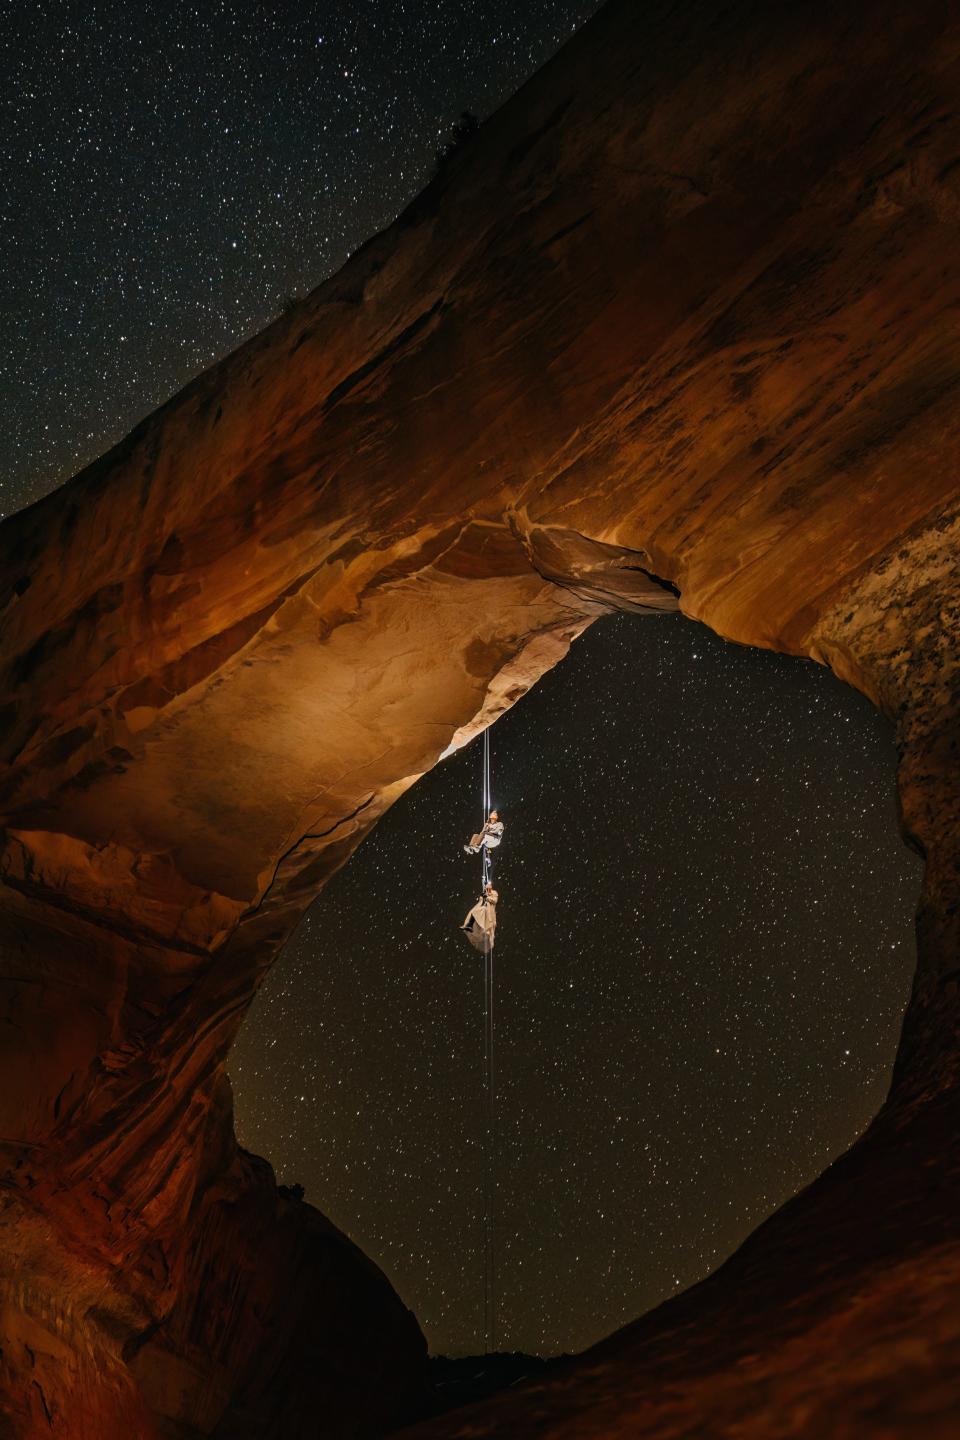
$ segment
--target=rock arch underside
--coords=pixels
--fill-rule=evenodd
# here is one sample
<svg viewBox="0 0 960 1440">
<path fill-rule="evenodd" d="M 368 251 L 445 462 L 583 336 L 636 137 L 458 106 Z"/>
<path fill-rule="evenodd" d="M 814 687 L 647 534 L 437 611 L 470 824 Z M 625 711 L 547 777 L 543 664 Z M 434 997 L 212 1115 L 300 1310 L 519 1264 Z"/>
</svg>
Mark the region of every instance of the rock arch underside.
<svg viewBox="0 0 960 1440">
<path fill-rule="evenodd" d="M 958 443 L 960 439 L 960 19 L 946 3 L 806 4 L 613 2 L 449 160 L 409 209 L 318 290 L 197 380 L 61 489 L 2 525 L 2 828 L 0 1436 L 101 1439 L 374 1435 L 407 1419 L 423 1437 L 957 1436 L 960 1419 L 960 1166 L 958 1162 Z M 422 1420 L 424 1339 L 378 1268 L 314 1209 L 278 1195 L 269 1166 L 236 1146 L 224 1060 L 258 984 L 307 905 L 404 788 L 519 698 L 597 615 L 677 606 L 734 641 L 816 658 L 868 694 L 897 724 L 903 832 L 926 855 L 915 978 L 888 1102 L 864 1137 L 709 1278 L 543 1380 L 439 1419 Z"/>
</svg>

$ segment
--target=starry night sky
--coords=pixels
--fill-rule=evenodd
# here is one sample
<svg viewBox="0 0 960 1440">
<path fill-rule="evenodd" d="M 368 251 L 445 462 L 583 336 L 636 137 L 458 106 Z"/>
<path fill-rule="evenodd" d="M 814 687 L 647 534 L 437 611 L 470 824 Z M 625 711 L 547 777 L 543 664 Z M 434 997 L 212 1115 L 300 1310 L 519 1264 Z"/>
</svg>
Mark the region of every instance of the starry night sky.
<svg viewBox="0 0 960 1440">
<path fill-rule="evenodd" d="M 498 1222 L 502 1346 L 550 1352 L 584 1345 L 711 1268 L 757 1221 L 853 1139 L 882 1099 L 913 964 L 912 916 L 921 868 L 896 835 L 892 736 L 868 703 L 813 665 L 728 646 L 688 621 L 620 619 L 599 623 L 493 733 L 495 792 L 508 826 L 498 865 Z M 422 187 L 459 111 L 488 115 L 597 8 L 596 0 L 354 0 L 338 3 L 54 3 L 0 8 L 0 515 L 29 504 L 120 438 L 144 415 L 329 274 Z M 317 904 L 259 996 L 232 1061 L 240 1135 L 379 1260 L 424 1324 L 433 1350 L 476 1351 L 482 1330 L 479 1253 L 481 962 L 455 929 L 476 893 L 477 868 L 459 848 L 479 818 L 480 755 L 475 745 L 437 768 L 392 810 Z"/>
<path fill-rule="evenodd" d="M 197 0 L 191 3 L 50 0 L 42 5 L 6 0 L 0 6 L 0 394 L 0 517 L 30 503 L 101 453 L 184 384 L 278 315 L 287 296 L 305 294 L 338 268 L 369 235 L 390 222 L 430 178 L 436 156 L 462 109 L 484 117 L 513 92 L 599 5 L 597 0 L 328 0 L 324 3 L 256 3 L 252 0 Z"/>
</svg>

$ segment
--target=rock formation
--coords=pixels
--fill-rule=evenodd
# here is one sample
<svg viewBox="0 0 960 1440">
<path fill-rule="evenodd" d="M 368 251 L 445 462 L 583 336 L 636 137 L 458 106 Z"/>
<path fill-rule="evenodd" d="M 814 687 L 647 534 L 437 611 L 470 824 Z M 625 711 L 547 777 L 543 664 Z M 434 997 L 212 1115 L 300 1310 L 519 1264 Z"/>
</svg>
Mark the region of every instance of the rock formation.
<svg viewBox="0 0 960 1440">
<path fill-rule="evenodd" d="M 448 161 L 412 207 L 315 293 L 185 389 L 96 464 L 2 528 L 1 906 L 3 911 L 1 1435 L 95 1438 L 368 1434 L 417 1412 L 423 1339 L 383 1277 L 317 1212 L 277 1195 L 267 1166 L 236 1149 L 223 1067 L 258 983 L 304 909 L 388 806 L 445 752 L 492 721 L 557 661 L 590 619 L 612 608 L 681 607 L 732 640 L 815 657 L 861 688 L 897 720 L 904 831 L 926 856 L 917 974 L 888 1106 L 859 1145 L 763 1227 L 715 1276 L 546 1380 L 427 1425 L 424 1435 L 956 1435 L 960 1410 L 960 1176 L 958 1172 L 958 609 L 960 301 L 960 19 L 941 2 L 857 4 L 615 0 Z"/>
</svg>

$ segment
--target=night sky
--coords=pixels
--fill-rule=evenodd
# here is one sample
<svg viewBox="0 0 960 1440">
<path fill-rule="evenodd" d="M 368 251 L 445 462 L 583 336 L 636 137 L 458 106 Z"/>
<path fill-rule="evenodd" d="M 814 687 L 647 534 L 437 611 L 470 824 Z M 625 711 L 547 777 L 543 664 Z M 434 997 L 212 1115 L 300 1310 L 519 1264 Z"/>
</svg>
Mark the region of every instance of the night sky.
<svg viewBox="0 0 960 1440">
<path fill-rule="evenodd" d="M 855 1137 L 882 1099 L 913 963 L 912 915 L 921 868 L 896 835 L 892 736 L 867 703 L 814 665 L 729 646 L 687 621 L 620 619 L 603 622 L 493 732 L 495 792 L 508 826 L 498 865 L 498 1215 L 501 1345 L 548 1353 L 584 1345 L 711 1268 L 760 1219 Z M 598 7 L 594 0 L 359 0 L 333 4 L 83 2 L 0 7 L 0 515 L 32 502 L 105 449 L 195 375 L 336 269 L 370 233 L 388 223 L 429 178 L 437 151 L 463 108 L 485 116 Z M 476 745 L 438 767 L 392 810 L 317 904 L 261 993 L 232 1060 L 240 1135 L 379 1260 L 422 1321 L 434 1350 L 475 1351 L 481 1337 L 479 1188 L 482 962 L 455 929 L 475 895 L 478 867 L 459 847 L 479 819 L 480 759 Z"/>
<path fill-rule="evenodd" d="M 276 317 L 287 296 L 304 294 L 334 272 L 369 235 L 391 221 L 431 177 L 437 152 L 464 108 L 485 117 L 531 75 L 598 6 L 598 0 L 352 0 L 282 4 L 204 0 L 181 4 L 88 0 L 21 3 L 0 0 L 0 388 L 0 515 L 22 508 L 94 458 L 198 373 Z"/>
</svg>

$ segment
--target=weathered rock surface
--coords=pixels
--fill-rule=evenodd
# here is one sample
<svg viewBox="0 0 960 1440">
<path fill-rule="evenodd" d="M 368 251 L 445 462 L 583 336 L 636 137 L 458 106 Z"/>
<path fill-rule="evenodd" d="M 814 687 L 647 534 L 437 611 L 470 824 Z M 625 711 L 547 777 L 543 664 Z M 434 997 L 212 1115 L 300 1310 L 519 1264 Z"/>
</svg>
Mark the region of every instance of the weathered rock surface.
<svg viewBox="0 0 960 1440">
<path fill-rule="evenodd" d="M 301 305 L 204 375 L 63 489 L 0 527 L 3 698 L 0 768 L 2 951 L 2 1402 L 9 1437 L 361 1435 L 412 1413 L 422 1375 L 422 1337 L 382 1277 L 317 1213 L 277 1197 L 265 1166 L 237 1152 L 223 1078 L 224 1058 L 259 981 L 305 907 L 390 803 L 432 764 L 511 705 L 607 607 L 681 607 L 733 640 L 818 657 L 896 717 L 904 827 L 927 856 L 917 976 L 889 1103 L 866 1138 L 707 1281 L 548 1380 L 421 1433 L 514 1436 L 954 1436 L 960 1427 L 960 1186 L 958 1174 L 958 579 L 960 391 L 960 19 L 943 3 L 854 5 L 617 1 L 480 131 L 400 220 Z"/>
</svg>

